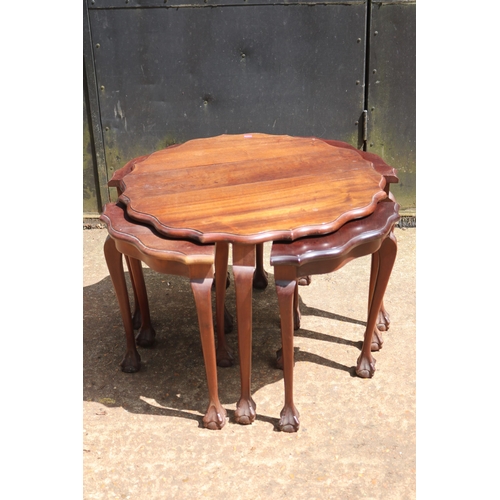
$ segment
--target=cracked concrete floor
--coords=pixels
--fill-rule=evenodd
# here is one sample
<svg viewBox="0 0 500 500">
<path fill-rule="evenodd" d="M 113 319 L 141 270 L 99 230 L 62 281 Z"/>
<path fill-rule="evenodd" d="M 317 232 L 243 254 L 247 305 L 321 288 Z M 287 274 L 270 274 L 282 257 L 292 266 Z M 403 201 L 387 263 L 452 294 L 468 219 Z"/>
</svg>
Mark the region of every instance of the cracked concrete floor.
<svg viewBox="0 0 500 500">
<path fill-rule="evenodd" d="M 295 374 L 295 402 L 301 416 L 301 428 L 295 435 L 278 432 L 276 427 L 283 402 L 283 373 L 274 367 L 275 352 L 280 344 L 278 308 L 267 244 L 265 261 L 269 276 L 269 288 L 253 294 L 253 354 L 252 393 L 257 406 L 257 419 L 251 426 L 239 426 L 232 419 L 239 394 L 239 366 L 218 369 L 220 400 L 228 412 L 228 422 L 221 431 L 208 431 L 200 426 L 208 399 L 194 303 L 187 279 L 157 274 L 145 267 L 144 271 L 158 343 L 153 349 L 139 349 L 144 365 L 139 373 L 123 374 L 119 367 L 125 347 L 123 326 L 102 250 L 107 233 L 105 229 L 84 230 L 83 429 L 84 499 L 192 499 L 208 497 L 229 497 L 237 499 L 414 499 L 416 495 L 416 363 L 415 260 L 416 228 L 396 229 L 398 256 L 384 301 L 392 319 L 382 350 L 374 354 L 377 361 L 375 378 L 366 380 L 352 376 L 364 332 L 370 263 L 369 257 L 357 259 L 333 274 L 313 277 L 311 286 L 300 288 L 302 327 L 295 334 L 296 357 Z M 234 287 L 232 282 L 227 294 L 227 307 L 235 316 Z M 229 345 L 237 352 L 236 333 L 228 334 Z"/>
</svg>

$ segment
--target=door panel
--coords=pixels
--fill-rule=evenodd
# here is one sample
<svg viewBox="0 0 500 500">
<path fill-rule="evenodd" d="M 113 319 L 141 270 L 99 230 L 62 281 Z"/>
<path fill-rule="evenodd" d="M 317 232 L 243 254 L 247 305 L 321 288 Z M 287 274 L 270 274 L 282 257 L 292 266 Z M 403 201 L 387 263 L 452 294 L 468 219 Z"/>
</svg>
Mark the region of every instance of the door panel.
<svg viewBox="0 0 500 500">
<path fill-rule="evenodd" d="M 219 135 L 225 133 L 260 132 L 274 134 L 305 135 L 340 139 L 358 146 L 358 121 L 363 109 L 364 97 L 364 43 L 366 4 L 355 2 L 351 5 L 280 5 L 209 8 L 152 9 L 90 9 L 90 15 L 101 120 L 103 129 L 108 176 L 131 158 L 193 138 Z"/>
<path fill-rule="evenodd" d="M 395 2 L 373 3 L 372 10 L 369 49 L 369 69 L 367 77 L 369 82 L 368 103 L 368 137 L 366 149 L 381 156 L 386 162 L 397 169 L 400 180 L 399 185 L 390 187 L 404 211 L 416 212 L 416 83 L 415 79 L 416 53 L 416 23 L 415 2 Z"/>
</svg>

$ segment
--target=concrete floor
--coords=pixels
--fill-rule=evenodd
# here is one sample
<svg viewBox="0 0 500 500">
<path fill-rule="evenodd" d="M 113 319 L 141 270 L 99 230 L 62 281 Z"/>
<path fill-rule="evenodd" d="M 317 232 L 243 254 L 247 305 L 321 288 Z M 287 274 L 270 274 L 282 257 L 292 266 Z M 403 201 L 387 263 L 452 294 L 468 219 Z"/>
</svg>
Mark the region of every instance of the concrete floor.
<svg viewBox="0 0 500 500">
<path fill-rule="evenodd" d="M 415 247 L 416 228 L 396 229 L 398 255 L 384 303 L 392 318 L 382 351 L 373 354 L 377 360 L 375 378 L 364 380 L 352 375 L 364 331 L 370 262 L 369 256 L 353 261 L 332 275 L 314 276 L 310 286 L 300 288 L 302 326 L 295 334 L 296 355 L 295 376 L 295 403 L 301 415 L 301 428 L 295 435 L 278 432 L 276 427 L 283 402 L 283 373 L 274 367 L 275 351 L 280 345 L 279 317 L 272 270 L 267 264 L 269 287 L 253 294 L 253 354 L 252 393 L 257 406 L 257 420 L 250 426 L 239 426 L 232 419 L 239 394 L 239 366 L 218 369 L 220 400 L 228 412 L 228 422 L 221 431 L 208 431 L 200 425 L 208 400 L 195 309 L 188 280 L 144 271 L 158 343 L 154 349 L 139 349 L 144 367 L 136 374 L 123 374 L 119 367 L 125 347 L 123 327 L 102 250 L 107 231 L 102 229 L 84 230 L 84 366 L 83 409 L 84 499 L 198 499 L 203 497 L 245 499 L 416 499 Z M 228 309 L 235 315 L 234 288 L 232 283 L 227 296 Z M 237 352 L 236 333 L 228 334 L 229 345 Z"/>
</svg>

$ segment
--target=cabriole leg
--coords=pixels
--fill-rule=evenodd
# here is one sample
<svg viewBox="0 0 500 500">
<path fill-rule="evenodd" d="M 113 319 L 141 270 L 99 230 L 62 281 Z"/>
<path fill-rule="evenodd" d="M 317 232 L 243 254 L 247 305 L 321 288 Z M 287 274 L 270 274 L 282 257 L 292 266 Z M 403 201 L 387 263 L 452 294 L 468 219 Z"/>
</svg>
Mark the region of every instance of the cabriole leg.
<svg viewBox="0 0 500 500">
<path fill-rule="evenodd" d="M 241 395 L 236 407 L 235 416 L 236 422 L 245 425 L 250 424 L 255 420 L 256 414 L 256 405 L 251 396 L 251 371 L 252 349 L 252 286 L 255 267 L 255 245 L 233 244 L 233 269 L 235 284 L 236 304 L 241 383 Z"/>
<path fill-rule="evenodd" d="M 371 347 L 373 334 L 385 291 L 390 277 L 395 260 L 397 251 L 397 244 L 395 236 L 391 233 L 383 242 L 378 252 L 379 253 L 378 260 L 379 260 L 378 271 L 375 280 L 373 295 L 370 306 L 364 340 L 361 354 L 358 359 L 356 371 L 357 375 L 363 378 L 370 378 L 374 375 L 375 369 L 375 360 L 371 354 Z"/>
<path fill-rule="evenodd" d="M 372 352 L 375 351 L 379 351 L 383 345 L 383 339 L 382 332 L 389 330 L 390 318 L 386 310 L 382 301 L 381 307 L 379 311 L 373 335 L 371 347 Z M 379 260 L 379 256 L 378 251 L 372 254 L 371 262 L 370 283 L 368 306 L 369 311 L 373 295 L 376 278 L 378 274 Z"/>
<path fill-rule="evenodd" d="M 203 280 L 191 280 L 191 285 L 193 292 L 197 311 L 202 348 L 205 366 L 209 396 L 209 401 L 206 413 L 203 419 L 203 423 L 206 428 L 213 430 L 217 430 L 222 428 L 226 421 L 226 411 L 222 406 L 219 400 L 218 393 L 217 368 L 215 350 L 215 345 L 213 327 L 211 295 L 212 279 L 205 279 Z"/>
<path fill-rule="evenodd" d="M 294 325 L 294 292 L 298 285 L 295 279 L 287 280 L 276 279 L 276 287 L 278 299 L 281 323 L 282 355 L 284 378 L 284 385 L 285 403 L 280 415 L 279 428 L 285 432 L 296 432 L 299 428 L 299 413 L 294 404 L 293 399 L 293 379 L 294 357 L 294 343 L 293 339 Z M 278 275 L 278 270 L 275 274 Z"/>
<path fill-rule="evenodd" d="M 216 242 L 215 265 L 216 310 L 217 354 L 217 365 L 223 367 L 231 367 L 234 363 L 234 358 L 227 344 L 225 335 L 227 322 L 229 318 L 232 320 L 225 306 L 225 300 L 227 276 L 228 260 L 229 244 L 225 242 Z"/>
<path fill-rule="evenodd" d="M 142 323 L 141 312 L 140 310 L 138 296 L 130 265 L 130 257 L 124 255 L 127 266 L 131 280 L 133 290 L 134 302 L 134 309 L 132 313 L 133 329 L 139 329 Z M 142 272 L 142 266 L 141 268 L 141 274 Z"/>
<path fill-rule="evenodd" d="M 136 347 L 130 307 L 123 267 L 122 254 L 116 248 L 114 240 L 108 236 L 104 244 L 104 250 L 105 258 L 118 301 L 122 317 L 126 338 L 126 352 L 121 364 L 122 371 L 129 373 L 137 372 L 140 368 L 140 363 L 141 359 Z"/>
<path fill-rule="evenodd" d="M 267 273 L 264 268 L 264 261 L 263 263 L 264 255 L 264 243 L 260 243 L 256 245 L 256 268 L 254 273 L 253 282 L 253 287 L 256 289 L 264 289 L 268 286 L 268 282 Z"/>
<path fill-rule="evenodd" d="M 299 298 L 298 287 L 299 283 L 297 278 L 293 294 L 293 326 L 294 330 L 298 330 L 300 328 L 301 316 L 299 304 Z M 276 353 L 276 368 L 283 370 L 283 350 L 281 347 Z"/>
<path fill-rule="evenodd" d="M 129 257 L 129 267 L 135 287 L 138 304 L 141 312 L 141 324 L 139 332 L 136 338 L 136 344 L 142 347 L 152 347 L 155 342 L 156 333 L 151 323 L 150 313 L 147 292 L 143 275 L 141 262 L 139 260 Z"/>
<path fill-rule="evenodd" d="M 293 302 L 294 316 L 294 330 L 296 330 L 300 329 L 301 320 L 301 316 L 299 304 L 299 296 L 298 287 L 299 286 L 296 286 L 294 290 Z M 297 285 L 300 284 L 299 283 L 297 279 Z"/>
</svg>

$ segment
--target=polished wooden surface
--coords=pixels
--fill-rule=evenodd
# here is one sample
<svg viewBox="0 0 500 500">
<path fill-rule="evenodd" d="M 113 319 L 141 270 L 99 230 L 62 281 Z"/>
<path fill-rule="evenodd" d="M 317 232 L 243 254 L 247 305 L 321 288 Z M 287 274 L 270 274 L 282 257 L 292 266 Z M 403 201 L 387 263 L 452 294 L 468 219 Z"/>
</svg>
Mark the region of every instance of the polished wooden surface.
<svg viewBox="0 0 500 500">
<path fill-rule="evenodd" d="M 390 191 L 390 184 L 400 183 L 396 169 L 390 166 L 381 158 L 375 154 L 356 149 L 354 146 L 342 141 L 325 139 L 320 139 L 330 145 L 335 147 L 349 149 L 355 151 L 364 159 L 371 162 L 375 171 L 384 176 L 386 183 L 384 190 L 390 199 L 395 200 Z M 263 244 L 257 245 L 257 255 L 256 270 L 254 276 L 254 288 L 263 289 L 267 288 L 267 274 L 264 269 L 263 256 Z M 387 311 L 382 307 L 380 314 L 380 320 L 377 324 L 377 328 L 385 331 L 387 325 L 389 321 Z M 299 285 L 309 285 L 311 282 L 310 276 L 304 276 L 299 279 Z M 128 164 L 128 168 L 128 172 L 131 171 L 132 164 Z M 299 327 L 297 323 L 295 329 Z"/>
<path fill-rule="evenodd" d="M 211 244 L 198 244 L 194 242 L 168 239 L 157 232 L 153 227 L 134 221 L 125 213 L 124 208 L 120 203 L 116 204 L 110 203 L 105 206 L 101 218 L 107 224 L 109 234 L 116 240 L 118 245 L 127 243 L 136 248 L 142 259 L 149 267 L 160 272 L 165 272 L 162 267 L 155 269 L 159 262 L 165 262 L 165 265 L 171 266 L 175 263 L 181 264 L 185 267 L 179 267 L 179 275 L 189 276 L 190 264 L 195 264 L 199 267 L 204 266 L 208 273 L 214 263 L 215 245 Z"/>
<path fill-rule="evenodd" d="M 349 220 L 373 213 L 377 202 L 386 197 L 384 177 L 374 170 L 372 162 L 366 160 L 355 150 L 331 145 L 320 139 L 260 134 L 241 134 L 193 140 L 174 148 L 169 148 L 156 152 L 133 164 L 130 172 L 117 181 L 121 192 L 120 198 L 127 206 L 127 212 L 133 219 L 146 222 L 167 236 L 196 240 L 204 243 L 222 241 L 234 243 L 256 243 L 280 239 L 290 240 L 314 234 L 325 234 L 336 230 Z"/>
<path fill-rule="evenodd" d="M 391 200 L 378 204 L 373 214 L 368 217 L 351 221 L 335 232 L 321 237 L 308 237 L 291 242 L 277 241 L 273 243 L 270 260 L 272 266 L 284 265 L 293 266 L 298 269 L 298 273 L 313 274 L 321 274 L 330 272 L 338 268 L 336 259 L 340 259 L 345 264 L 348 258 L 357 258 L 359 252 L 364 254 L 369 243 L 379 244 L 380 239 L 388 234 L 399 219 L 399 205 Z M 321 268 L 323 261 L 326 269 Z"/>
</svg>

